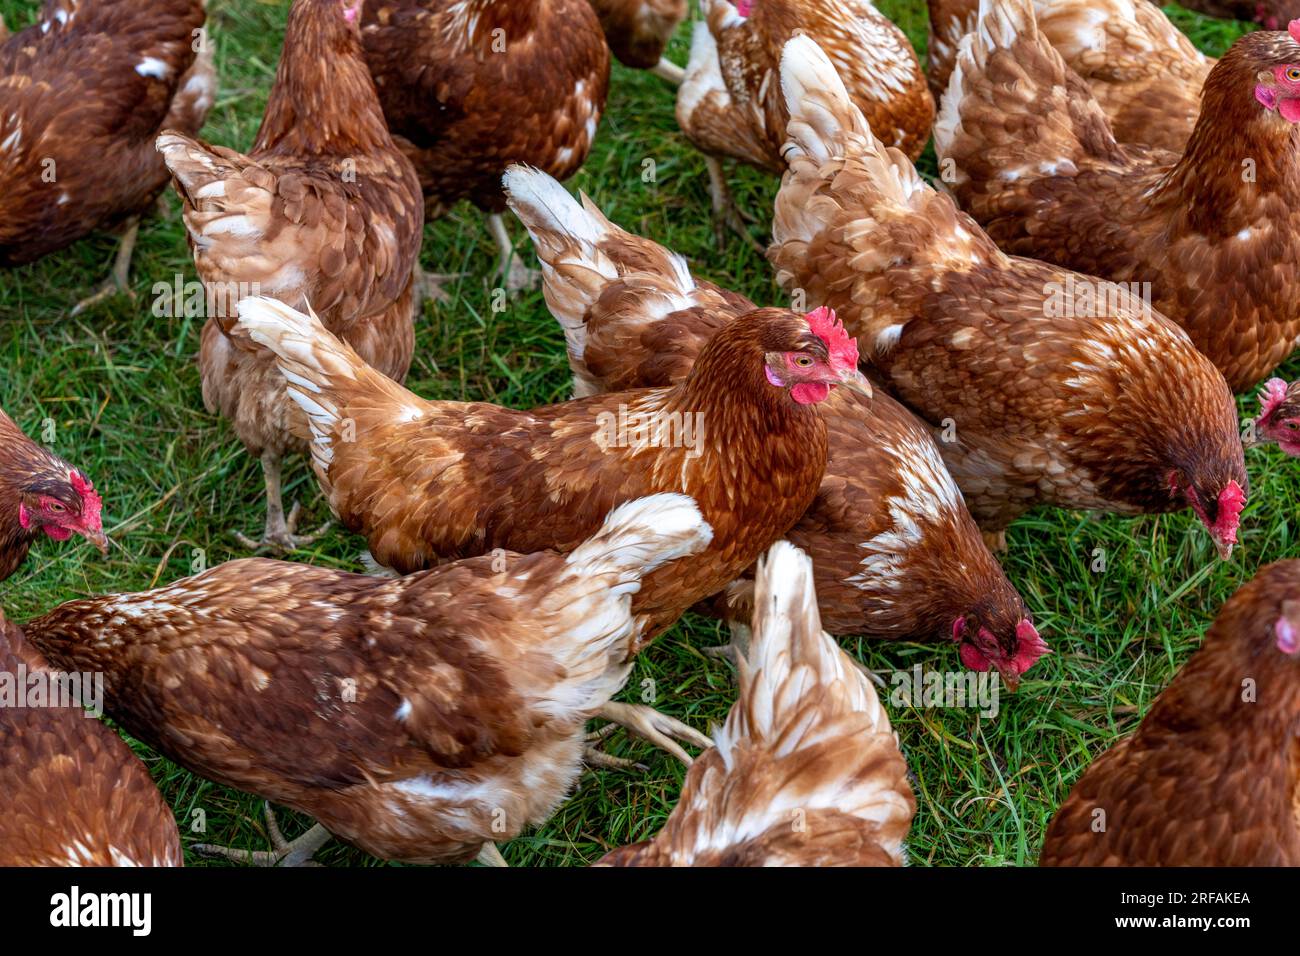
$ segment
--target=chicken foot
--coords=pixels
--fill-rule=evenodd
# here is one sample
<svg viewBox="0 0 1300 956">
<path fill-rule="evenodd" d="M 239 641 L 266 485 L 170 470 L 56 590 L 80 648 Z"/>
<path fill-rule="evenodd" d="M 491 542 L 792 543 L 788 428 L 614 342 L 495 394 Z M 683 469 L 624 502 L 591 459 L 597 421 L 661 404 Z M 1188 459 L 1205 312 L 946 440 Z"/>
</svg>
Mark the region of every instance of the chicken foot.
<svg viewBox="0 0 1300 956">
<path fill-rule="evenodd" d="M 233 533 L 242 546 L 254 551 L 269 549 L 282 553 L 296 550 L 310 545 L 323 535 L 331 524 L 327 522 L 310 535 L 297 535 L 296 530 L 301 514 L 301 506 L 296 502 L 286 520 L 282 498 L 282 458 L 277 452 L 265 451 L 261 458 L 266 485 L 266 523 L 262 540 L 258 542 L 237 531 Z"/>
<path fill-rule="evenodd" d="M 685 724 L 644 705 L 608 702 L 597 711 L 597 715 L 626 729 L 672 755 L 688 767 L 692 765 L 693 759 L 675 740 L 706 749 L 714 745 L 710 738 Z M 602 727 L 602 735 L 606 732 Z"/>
<path fill-rule="evenodd" d="M 755 218 L 742 211 L 736 202 L 727 182 L 721 160 L 706 155 L 705 160 L 710 182 L 710 193 L 714 217 L 715 236 L 719 249 L 725 244 L 725 231 L 729 229 L 746 242 L 761 255 L 766 255 L 766 248 L 750 234 L 747 223 L 757 222 Z"/>
<path fill-rule="evenodd" d="M 494 842 L 485 842 L 476 858 L 477 862 L 486 867 L 500 867 L 509 868 L 509 865 Z"/>
<path fill-rule="evenodd" d="M 650 72 L 675 86 L 680 87 L 684 81 L 685 75 L 684 68 L 662 57 L 657 64 L 651 68 Z"/>
<path fill-rule="evenodd" d="M 260 867 L 284 867 L 319 866 L 313 859 L 314 853 L 331 840 L 333 836 L 319 822 L 301 836 L 291 841 L 284 838 L 269 802 L 263 805 L 268 838 L 273 849 L 269 851 L 253 851 L 206 844 L 196 844 L 192 849 L 200 855 L 213 858 L 222 858 L 232 861 Z"/>
<path fill-rule="evenodd" d="M 130 287 L 129 280 L 130 268 L 139 229 L 140 217 L 134 217 L 129 222 L 120 239 L 113 268 L 108 279 L 103 282 L 93 294 L 77 303 L 71 311 L 71 315 L 76 315 L 105 300 L 119 294 L 125 294 L 134 302 L 135 292 Z"/>
<path fill-rule="evenodd" d="M 516 252 L 503 218 L 499 213 L 493 213 L 488 216 L 488 226 L 500 253 L 500 258 L 497 275 L 504 278 L 506 292 L 511 293 L 534 289 L 540 284 L 542 275 L 540 271 L 526 266 L 523 260 Z"/>
</svg>

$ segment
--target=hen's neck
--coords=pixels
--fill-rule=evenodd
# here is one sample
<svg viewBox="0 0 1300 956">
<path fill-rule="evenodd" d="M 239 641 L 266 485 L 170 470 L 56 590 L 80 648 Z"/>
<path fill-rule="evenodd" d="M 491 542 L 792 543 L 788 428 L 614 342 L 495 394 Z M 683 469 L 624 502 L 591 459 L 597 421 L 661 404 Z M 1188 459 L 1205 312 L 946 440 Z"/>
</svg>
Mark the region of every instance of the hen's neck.
<svg viewBox="0 0 1300 956">
<path fill-rule="evenodd" d="M 793 401 L 788 390 L 770 384 L 764 373 L 764 355 L 756 346 L 748 346 L 747 336 L 735 334 L 738 326 L 732 325 L 720 332 L 702 351 L 686 379 L 672 390 L 666 406 L 671 410 L 698 413 L 714 436 L 727 435 L 732 436 L 756 432 L 760 435 L 819 435 L 825 443 L 826 426 L 815 406 L 801 405 Z"/>
<path fill-rule="evenodd" d="M 323 9 L 304 2 L 293 10 L 277 74 L 252 152 L 317 156 L 348 157 L 395 150 L 359 39 L 331 9 Z"/>
<path fill-rule="evenodd" d="M 1239 640 L 1232 640 L 1239 629 L 1220 621 L 1211 630 L 1202 646 L 1158 699 L 1143 725 L 1145 731 L 1180 736 L 1198 731 L 1221 733 L 1225 727 L 1230 728 L 1229 738 L 1248 736 L 1274 738 L 1280 743 L 1300 731 L 1300 681 L 1295 680 L 1294 667 L 1269 646 L 1253 652 Z M 1247 633 L 1256 633 L 1268 627 L 1267 622 L 1255 622 Z"/>
<path fill-rule="evenodd" d="M 1201 113 L 1182 157 L 1164 177 L 1161 194 L 1174 201 L 1192 229 L 1207 235 L 1237 231 L 1257 218 L 1262 210 L 1271 207 L 1288 211 L 1300 205 L 1300 128 L 1264 111 L 1253 99 L 1247 104 L 1240 101 L 1240 89 L 1224 89 L 1207 81 Z"/>
</svg>

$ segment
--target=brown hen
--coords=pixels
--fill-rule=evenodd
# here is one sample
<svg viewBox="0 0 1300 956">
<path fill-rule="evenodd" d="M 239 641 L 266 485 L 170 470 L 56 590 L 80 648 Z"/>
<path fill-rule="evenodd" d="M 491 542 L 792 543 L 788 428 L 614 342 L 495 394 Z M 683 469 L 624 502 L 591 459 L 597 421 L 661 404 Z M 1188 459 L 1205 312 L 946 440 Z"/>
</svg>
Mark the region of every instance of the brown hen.
<svg viewBox="0 0 1300 956">
<path fill-rule="evenodd" d="M 489 214 L 489 226 L 500 253 L 500 270 L 510 291 L 532 286 L 537 278 L 516 258 L 502 216 L 506 204 L 499 180 L 509 163 L 526 162 L 564 180 L 581 168 L 591 148 L 605 104 L 610 70 L 609 53 L 598 18 L 587 0 L 378 0 L 365 4 L 363 34 L 366 53 L 389 124 L 418 170 L 429 219 L 439 218 L 459 200 L 468 199 Z"/>
<path fill-rule="evenodd" d="M 0 767 L 0 790 L 5 796 L 4 812 L 0 814 L 0 866 L 182 866 L 180 841 L 176 823 L 144 765 L 112 730 L 83 710 L 76 699 L 63 699 L 64 692 L 92 675 L 80 673 L 56 675 L 18 627 L 7 622 L 0 611 Z M 16 688 L 19 693 L 42 693 L 40 705 L 6 699 Z M 81 684 L 81 703 L 91 705 L 94 694 Z"/>
<path fill-rule="evenodd" d="M 1109 120 L 1119 142 L 1144 144 L 1181 151 L 1189 138 L 1200 110 L 1200 90 L 1215 61 L 1199 52 L 1158 6 L 1145 0 L 1034 0 L 1035 13 L 1043 36 L 1086 83 Z M 961 39 L 975 29 L 979 0 L 929 0 L 930 28 L 927 73 L 936 101 L 943 96 L 954 68 Z"/>
<path fill-rule="evenodd" d="M 498 547 L 527 552 L 552 548 L 566 552 L 590 535 L 607 511 L 620 502 L 662 491 L 679 491 L 695 498 L 715 532 L 711 548 L 651 577 L 636 600 L 649 640 L 698 600 L 721 590 L 794 524 L 814 497 L 826 464 L 826 427 L 820 407 L 835 383 L 858 381 L 852 341 L 839 329 L 779 309 L 755 310 L 726 326 L 710 342 L 684 381 L 676 386 L 611 393 L 521 412 L 485 403 L 424 400 L 369 368 L 352 349 L 328 333 L 316 319 L 264 298 L 242 302 L 239 326 L 278 357 L 292 396 L 311 417 L 315 470 L 336 514 L 350 529 L 364 535 L 378 564 L 407 574 L 445 560 L 487 553 Z"/>
<path fill-rule="evenodd" d="M 935 109 L 916 55 L 905 35 L 866 0 L 701 0 L 708 20 L 696 24 L 686 79 L 678 93 L 677 120 L 689 139 L 707 156 L 715 215 L 747 238 L 718 161 L 730 157 L 779 175 L 785 168 L 780 155 L 786 139 L 787 108 L 780 91 L 779 63 L 784 43 L 798 32 L 812 37 L 835 56 L 853 98 L 880 135 L 915 159 L 928 142 Z"/>
<path fill-rule="evenodd" d="M 681 492 L 694 497 L 715 533 L 709 549 L 651 575 L 634 603 L 641 631 L 637 652 L 697 602 L 723 589 L 799 519 L 813 501 L 826 466 L 827 430 L 819 406 L 840 382 L 868 389 L 857 369 L 857 347 L 827 310 L 805 317 L 780 309 L 757 310 L 729 324 L 712 339 L 680 386 L 613 393 L 520 412 L 485 403 L 424 400 L 368 368 L 355 352 L 325 331 L 316 319 L 264 298 L 242 302 L 240 325 L 278 356 L 292 395 L 311 418 L 315 470 L 334 511 L 348 528 L 365 536 L 375 561 L 404 574 L 445 560 L 498 550 L 570 550 L 596 529 L 603 514 L 622 501 L 660 492 Z"/>
<path fill-rule="evenodd" d="M 248 452 L 261 459 L 266 483 L 267 525 L 260 543 L 240 536 L 245 546 L 291 550 L 315 539 L 296 535 L 297 510 L 286 520 L 281 493 L 282 458 L 289 452 L 305 450 L 306 422 L 288 399 L 273 360 L 261 350 L 238 347 L 225 333 L 237 314 L 237 299 L 250 294 L 268 294 L 294 305 L 313 304 L 330 330 L 343 337 L 381 373 L 402 380 L 408 371 L 414 346 L 414 273 L 422 235 L 421 199 L 416 173 L 390 137 L 361 49 L 357 23 L 360 0 L 296 0 L 290 13 L 283 54 L 258 136 L 248 156 L 170 131 L 158 137 L 158 146 L 174 176 L 197 269 L 207 291 L 208 320 L 203 330 L 199 359 L 205 405 L 229 419 Z"/>
<path fill-rule="evenodd" d="M 664 59 L 664 50 L 688 12 L 688 0 L 589 0 L 599 18 L 611 51 L 621 63 L 631 68 L 648 70 L 679 86 L 685 76 L 682 68 Z"/>
<path fill-rule="evenodd" d="M 1197 651 L 1158 698 L 1135 733 L 1116 744 L 1088 768 L 1050 824 L 1039 863 L 1046 866 L 1300 866 L 1300 561 L 1290 560 L 1267 565 L 1226 603 Z"/>
<path fill-rule="evenodd" d="M 1300 333 L 1300 316 L 1295 307 L 1300 260 L 1300 45 L 1285 33 L 1257 32 L 1238 39 L 1205 81 L 1200 116 L 1183 155 L 1117 143 L 1097 102 L 1037 29 L 1033 7 L 1025 0 L 1007 0 L 981 10 L 982 26 L 973 43 L 959 56 L 959 69 L 936 126 L 936 146 L 942 166 L 949 164 L 955 196 L 1003 249 L 1083 271 L 1132 288 L 1185 329 L 1199 350 L 1214 362 L 1235 392 L 1251 387 L 1291 354 Z"/>
<path fill-rule="evenodd" d="M 43 535 L 55 541 L 66 541 L 75 534 L 85 538 L 106 554 L 108 546 L 102 523 L 102 501 L 88 478 L 52 453 L 31 441 L 0 408 L 0 582 L 10 577 L 23 563 L 33 542 Z"/>
<path fill-rule="evenodd" d="M 74 313 L 129 287 L 129 269 L 140 216 L 147 211 L 167 184 L 167 172 L 153 145 L 159 130 L 174 128 L 192 134 L 202 126 L 215 97 L 216 80 L 211 42 L 203 33 L 206 0 L 45 0 L 37 23 L 6 38 L 0 30 L 0 179 L 0 267 L 29 263 L 65 247 L 99 229 L 124 230 L 111 278 Z"/>
<path fill-rule="evenodd" d="M 935 429 L 947 465 L 981 528 L 998 533 L 1020 514 L 1041 504 L 1135 515 L 1191 508 L 1205 525 L 1222 557 L 1235 543 L 1247 482 L 1234 402 L 1222 376 L 1179 328 L 1131 294 L 1110 294 L 1090 278 L 1032 260 L 1007 256 L 948 196 L 925 183 L 903 154 L 880 144 L 848 97 L 829 60 L 810 39 L 791 40 L 784 61 L 783 82 L 791 107 L 789 169 L 777 199 L 771 256 L 786 291 L 802 290 L 808 302 L 836 308 L 893 394 Z"/>
<path fill-rule="evenodd" d="M 961 641 L 961 658 L 981 670 L 996 666 L 1013 689 L 1023 672 L 1046 648 L 1034 629 L 1023 603 L 981 538 L 927 428 L 899 404 L 879 391 L 870 400 L 843 390 L 825 404 L 830 459 L 815 501 L 786 537 L 813 557 L 822 622 L 831 633 L 908 639 Z M 533 236 L 542 264 L 548 305 L 565 330 L 576 395 L 674 385 L 686 378 L 706 342 L 726 325 L 756 308 L 747 298 L 693 277 L 684 259 L 652 241 L 628 233 L 611 223 L 584 195 L 581 205 L 545 173 L 514 166 L 505 177 L 511 204 Z M 736 581 L 714 609 L 747 623 L 753 615 L 751 581 Z"/>
<path fill-rule="evenodd" d="M 739 699 L 715 736 L 716 746 L 690 768 L 674 811 L 654 839 L 608 853 L 598 865 L 621 866 L 899 866 L 905 861 L 904 843 L 916 808 L 906 766 L 886 713 L 870 680 L 821 628 L 810 558 L 785 541 L 776 543 L 758 567 L 752 637 L 748 653 L 739 659 Z"/>
<path fill-rule="evenodd" d="M 60 668 L 105 674 L 105 710 L 125 728 L 194 773 L 313 815 L 321 825 L 271 854 L 221 853 L 258 863 L 304 862 L 332 833 L 379 857 L 417 863 L 462 862 L 548 818 L 580 774 L 585 722 L 623 685 L 637 631 L 630 604 L 646 574 L 706 546 L 711 532 L 694 503 L 681 495 L 662 495 L 622 504 L 568 555 L 498 553 L 391 580 L 263 559 L 238 560 L 154 591 L 71 602 L 26 625 L 29 636 Z"/>
</svg>

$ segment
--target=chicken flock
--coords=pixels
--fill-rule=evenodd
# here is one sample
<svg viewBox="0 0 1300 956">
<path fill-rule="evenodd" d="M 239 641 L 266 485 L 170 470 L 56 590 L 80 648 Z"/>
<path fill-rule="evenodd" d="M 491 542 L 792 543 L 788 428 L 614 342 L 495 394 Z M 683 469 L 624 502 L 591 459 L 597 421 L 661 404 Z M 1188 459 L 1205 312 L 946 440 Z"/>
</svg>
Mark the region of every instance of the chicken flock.
<svg viewBox="0 0 1300 956">
<path fill-rule="evenodd" d="M 192 854 L 267 865 L 304 863 L 335 837 L 386 861 L 502 864 L 501 845 L 548 820 L 579 786 L 584 764 L 630 771 L 586 726 L 598 717 L 647 739 L 689 766 L 677 805 L 658 832 L 600 858 L 599 865 L 902 865 L 918 800 L 876 679 L 835 638 L 938 642 L 951 647 L 952 665 L 1016 690 L 1051 646 L 999 561 L 1009 525 L 1042 506 L 1128 516 L 1189 510 L 1223 561 L 1239 546 L 1248 498 L 1246 451 L 1269 442 L 1300 458 L 1300 385 L 1272 375 L 1300 341 L 1300 23 L 1278 4 L 1242 5 L 1262 25 L 1208 59 L 1148 0 L 931 0 L 928 61 L 869 0 L 701 0 L 696 23 L 683 0 L 294 0 L 264 115 L 247 153 L 201 136 L 218 94 L 220 0 L 80 0 L 46 0 L 31 25 L 0 38 L 0 268 L 21 267 L 104 230 L 122 235 L 111 277 L 72 309 L 83 322 L 130 285 L 138 224 L 170 190 L 204 291 L 198 365 L 203 400 L 264 470 L 265 526 L 258 537 L 231 528 L 248 556 L 142 592 L 79 597 L 20 624 L 0 616 L 0 865 L 180 865 L 179 827 L 140 758 L 78 698 L 18 707 L 4 688 L 92 675 L 113 725 L 195 775 L 267 800 L 266 852 L 191 843 Z M 1047 826 L 1042 865 L 1300 865 L 1300 560 L 1271 563 L 1238 591 L 1137 729 L 1095 760 Z M 539 285 L 566 345 L 573 398 L 530 410 L 424 397 L 405 387 L 427 298 L 448 300 L 447 279 L 420 266 L 424 226 L 464 200 L 481 210 L 499 261 L 492 281 L 505 296 Z M 565 189 L 599 138 L 614 61 L 660 76 L 685 140 L 704 154 L 717 244 L 759 245 L 782 298 L 768 306 L 704 278 L 680 253 L 614 223 L 592 198 Z M 114 489 L 19 429 L 38 418 L 22 405 L 0 412 L 0 581 L 17 573 L 31 550 L 82 537 L 106 554 Z M 691 610 L 728 626 L 738 699 L 711 734 L 621 696 L 640 653 Z M 365 543 L 354 571 L 282 559 L 312 544 L 284 499 L 284 462 L 303 453 L 336 520 Z M 732 195 L 724 164 L 733 160 L 781 177 L 765 244 Z M 309 814 L 317 826 L 286 841 L 270 804 Z M 1234 395 L 1259 387 L 1259 414 L 1243 427 Z M 679 29 L 690 32 L 689 62 L 678 66 L 665 51 Z M 913 165 L 932 141 L 938 177 Z"/>
</svg>

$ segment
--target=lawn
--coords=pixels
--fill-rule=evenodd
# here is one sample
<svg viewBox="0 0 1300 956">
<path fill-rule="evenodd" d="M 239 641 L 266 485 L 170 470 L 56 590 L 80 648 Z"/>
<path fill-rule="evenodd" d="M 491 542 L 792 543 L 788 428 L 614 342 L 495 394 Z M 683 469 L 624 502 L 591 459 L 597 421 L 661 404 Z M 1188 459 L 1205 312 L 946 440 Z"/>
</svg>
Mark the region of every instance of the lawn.
<svg viewBox="0 0 1300 956">
<path fill-rule="evenodd" d="M 981 718 L 974 709 L 890 708 L 919 800 L 909 852 L 914 865 L 1023 865 L 1035 862 L 1046 823 L 1090 761 L 1130 730 L 1192 651 L 1219 605 L 1265 562 L 1300 555 L 1290 524 L 1300 498 L 1300 471 L 1274 448 L 1248 452 L 1252 497 L 1242 519 L 1242 542 L 1228 564 L 1217 561 L 1210 540 L 1189 514 L 1123 519 L 1046 509 L 1013 525 L 1005 565 L 1055 652 L 1032 669 L 1017 695 L 1003 695 L 997 718 Z M 55 450 L 90 474 L 105 499 L 106 527 L 116 544 L 105 561 L 90 546 L 37 546 L 25 567 L 3 586 L 3 607 L 17 621 L 79 596 L 143 589 L 187 575 L 200 556 L 209 565 L 244 556 L 230 529 L 259 534 L 263 517 L 261 472 L 225 423 L 203 409 L 196 363 L 200 323 L 152 317 L 153 283 L 195 278 L 175 197 L 168 193 L 168 213 L 143 225 L 132 273 L 136 301 L 120 296 L 75 319 L 68 310 L 108 273 L 115 247 L 113 237 L 96 235 L 34 265 L 0 275 L 0 404 L 33 436 L 47 419 L 57 424 Z M 448 305 L 425 303 L 409 387 L 436 399 L 486 400 L 521 409 L 565 398 L 570 386 L 561 332 L 538 293 L 526 293 L 495 314 L 490 305 L 494 249 L 477 211 L 465 206 L 427 228 L 421 261 L 431 271 L 465 274 Z M 771 305 L 781 300 L 768 264 L 738 240 L 717 248 L 711 225 L 704 162 L 675 127 L 672 91 L 659 79 L 615 66 L 609 103 L 593 155 L 570 186 L 587 191 L 614 221 L 686 254 L 696 273 Z M 676 800 L 685 769 L 661 752 L 619 733 L 607 749 L 647 764 L 647 772 L 589 771 L 549 824 L 502 847 L 511 865 L 579 865 L 658 830 Z M 257 129 L 279 55 L 288 1 L 210 0 L 210 28 L 217 50 L 221 92 L 203 135 L 215 143 L 247 149 Z M 623 697 L 639 700 L 644 680 L 653 679 L 659 708 L 702 729 L 723 719 L 736 693 L 730 666 L 698 652 L 726 638 L 716 622 L 688 616 L 639 660 Z M 136 744 L 177 817 L 185 840 L 265 849 L 259 800 L 197 778 Z M 959 667 L 952 646 L 845 641 L 845 645 L 883 675 L 918 664 L 945 671 Z M 286 467 L 286 502 L 302 501 L 304 529 L 317 526 L 329 513 L 304 460 L 291 458 Z M 356 571 L 365 542 L 336 528 L 295 560 Z M 1199 47 L 1217 56 L 1245 27 L 1169 8 Z M 741 205 L 762 215 L 770 210 L 777 182 L 749 170 L 736 170 L 733 181 Z M 918 0 L 887 0 L 881 5 L 923 52 L 927 14 Z M 14 30 L 34 19 L 36 0 L 0 0 L 0 11 Z M 318 858 L 331 865 L 371 865 L 372 859 L 335 841 Z M 685 24 L 669 53 L 685 63 L 689 33 Z M 310 822 L 282 812 L 287 836 L 301 832 Z M 645 159 L 654 160 L 655 182 L 641 178 Z M 1097 548 L 1105 552 L 1105 571 L 1092 571 Z M 933 153 L 919 165 L 933 176 Z M 527 236 L 511 223 L 525 253 Z"/>
</svg>

